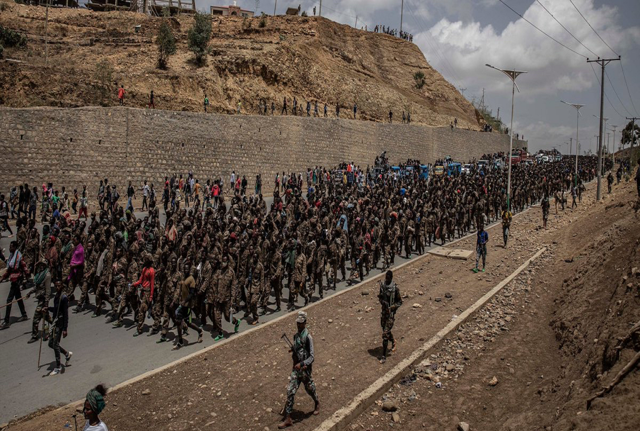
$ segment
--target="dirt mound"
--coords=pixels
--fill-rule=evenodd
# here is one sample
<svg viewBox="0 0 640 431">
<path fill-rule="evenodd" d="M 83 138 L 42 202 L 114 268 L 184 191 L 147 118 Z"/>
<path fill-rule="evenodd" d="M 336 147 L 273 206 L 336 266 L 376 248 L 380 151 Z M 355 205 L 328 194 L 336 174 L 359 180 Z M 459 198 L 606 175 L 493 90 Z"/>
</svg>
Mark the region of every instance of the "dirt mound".
<svg viewBox="0 0 640 431">
<path fill-rule="evenodd" d="M 302 103 L 318 101 L 320 116 L 327 102 L 329 115 L 334 115 L 336 102 L 342 106 L 342 117 L 350 117 L 355 102 L 362 120 L 385 121 L 391 109 L 399 122 L 403 111 L 411 113 L 412 121 L 435 126 L 448 126 L 455 116 L 460 127 L 478 130 L 481 124 L 474 108 L 460 93 L 429 65 L 416 45 L 391 36 L 362 31 L 318 17 L 285 16 L 247 19 L 236 17 L 213 17 L 212 52 L 203 68 L 196 67 L 187 46 L 187 33 L 194 20 L 192 16 L 173 17 L 168 20 L 177 39 L 177 53 L 170 58 L 168 71 L 156 69 L 157 51 L 154 38 L 163 19 L 132 12 L 95 12 L 78 9 L 51 9 L 49 13 L 48 65 L 44 62 L 45 8 L 0 1 L 7 6 L 0 16 L 0 25 L 26 34 L 29 40 L 27 49 L 6 49 L 4 56 L 21 62 L 0 62 L 0 104 L 14 107 L 49 106 L 116 105 L 116 88 L 123 84 L 127 92 L 127 105 L 141 107 L 147 105 L 150 91 L 154 90 L 156 107 L 162 109 L 196 111 L 201 110 L 205 94 L 210 98 L 212 111 L 233 113 L 241 101 L 243 113 L 257 113 L 260 101 L 275 102 L 276 114 L 280 113 L 283 97 L 296 98 Z M 417 71 L 425 75 L 424 87 L 417 89 L 414 75 Z M 97 67 L 100 62 L 107 62 L 114 71 L 108 80 L 108 67 Z"/>
</svg>

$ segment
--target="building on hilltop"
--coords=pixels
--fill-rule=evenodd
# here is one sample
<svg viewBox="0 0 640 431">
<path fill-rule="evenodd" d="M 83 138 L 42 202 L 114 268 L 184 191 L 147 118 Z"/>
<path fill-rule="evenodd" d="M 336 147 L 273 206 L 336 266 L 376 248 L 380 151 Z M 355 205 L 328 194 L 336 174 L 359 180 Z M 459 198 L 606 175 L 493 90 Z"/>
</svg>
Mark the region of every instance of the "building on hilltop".
<svg viewBox="0 0 640 431">
<path fill-rule="evenodd" d="M 224 16 L 239 16 L 247 18 L 250 18 L 254 16 L 254 11 L 245 10 L 238 7 L 235 0 L 233 5 L 225 6 L 211 6 L 210 11 L 211 15 Z"/>
</svg>

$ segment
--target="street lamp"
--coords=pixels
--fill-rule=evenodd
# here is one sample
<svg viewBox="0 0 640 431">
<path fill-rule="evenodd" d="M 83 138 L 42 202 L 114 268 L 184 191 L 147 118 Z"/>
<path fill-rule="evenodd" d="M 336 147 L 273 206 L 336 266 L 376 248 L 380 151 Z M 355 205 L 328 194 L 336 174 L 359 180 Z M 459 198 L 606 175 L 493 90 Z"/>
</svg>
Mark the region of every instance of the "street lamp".
<svg viewBox="0 0 640 431">
<path fill-rule="evenodd" d="M 574 184 L 577 188 L 578 166 L 578 156 L 579 150 L 578 152 L 579 134 L 579 125 L 580 109 L 585 105 L 583 104 L 569 103 L 561 100 L 561 102 L 567 105 L 572 106 L 576 109 L 577 113 L 577 117 L 576 138 L 576 149 L 575 172 L 575 177 Z"/>
<path fill-rule="evenodd" d="M 516 83 L 516 78 L 527 71 L 521 71 L 500 69 L 488 64 L 485 65 L 488 67 L 497 70 L 503 73 L 509 77 L 512 81 L 512 102 L 511 113 L 510 136 L 509 158 L 508 175 L 507 202 L 507 207 L 510 211 L 510 201 L 511 179 L 512 160 L 513 138 L 513 127 L 514 107 L 515 89 L 519 89 Z"/>
</svg>

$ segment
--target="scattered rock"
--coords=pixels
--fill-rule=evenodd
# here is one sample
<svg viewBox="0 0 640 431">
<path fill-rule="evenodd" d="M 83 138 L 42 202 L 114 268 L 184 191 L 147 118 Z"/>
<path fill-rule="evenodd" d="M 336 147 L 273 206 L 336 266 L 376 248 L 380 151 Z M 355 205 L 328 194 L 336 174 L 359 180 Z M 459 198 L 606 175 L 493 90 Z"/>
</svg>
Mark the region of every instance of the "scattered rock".
<svg viewBox="0 0 640 431">
<path fill-rule="evenodd" d="M 395 412 L 398 408 L 397 402 L 392 400 L 386 400 L 382 405 L 382 410 L 388 412 Z"/>
<path fill-rule="evenodd" d="M 328 323 L 333 323 L 333 320 L 332 319 L 328 319 Z"/>
<path fill-rule="evenodd" d="M 415 303 L 411 306 L 414 308 L 422 308 L 422 305 L 418 303 Z"/>
<path fill-rule="evenodd" d="M 146 389 L 142 391 L 142 395 L 150 395 L 151 393 L 152 392 L 148 389 Z"/>
<path fill-rule="evenodd" d="M 445 293 L 445 298 L 450 299 L 452 298 L 452 294 L 448 292 Z"/>
<path fill-rule="evenodd" d="M 400 422 L 400 417 L 398 413 L 393 413 L 392 416 L 393 422 L 398 423 Z"/>
<path fill-rule="evenodd" d="M 464 422 L 460 422 L 458 425 L 458 431 L 469 431 L 470 429 L 470 427 L 468 423 Z"/>
<path fill-rule="evenodd" d="M 368 296 L 369 294 L 369 292 L 368 291 L 365 291 L 361 292 L 361 295 L 364 296 Z"/>
<path fill-rule="evenodd" d="M 440 297 L 436 297 L 435 300 L 435 302 L 441 302 L 442 300 L 442 298 Z"/>
<path fill-rule="evenodd" d="M 445 368 L 448 372 L 452 371 L 456 368 L 451 364 L 447 364 Z"/>
<path fill-rule="evenodd" d="M 487 383 L 491 386 L 496 386 L 498 384 L 498 380 L 496 376 L 495 376 Z"/>
</svg>

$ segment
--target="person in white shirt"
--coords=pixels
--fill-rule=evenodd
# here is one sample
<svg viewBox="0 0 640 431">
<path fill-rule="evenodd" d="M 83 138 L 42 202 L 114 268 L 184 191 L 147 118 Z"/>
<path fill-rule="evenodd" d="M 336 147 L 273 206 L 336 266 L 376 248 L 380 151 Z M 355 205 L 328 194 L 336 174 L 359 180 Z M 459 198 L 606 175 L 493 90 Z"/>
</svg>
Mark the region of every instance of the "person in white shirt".
<svg viewBox="0 0 640 431">
<path fill-rule="evenodd" d="M 96 387 L 88 392 L 84 404 L 83 413 L 86 420 L 83 431 L 108 431 L 108 428 L 106 424 L 100 420 L 99 415 L 106 405 L 104 398 L 106 394 L 107 390 L 103 385 L 97 385 Z"/>
</svg>

